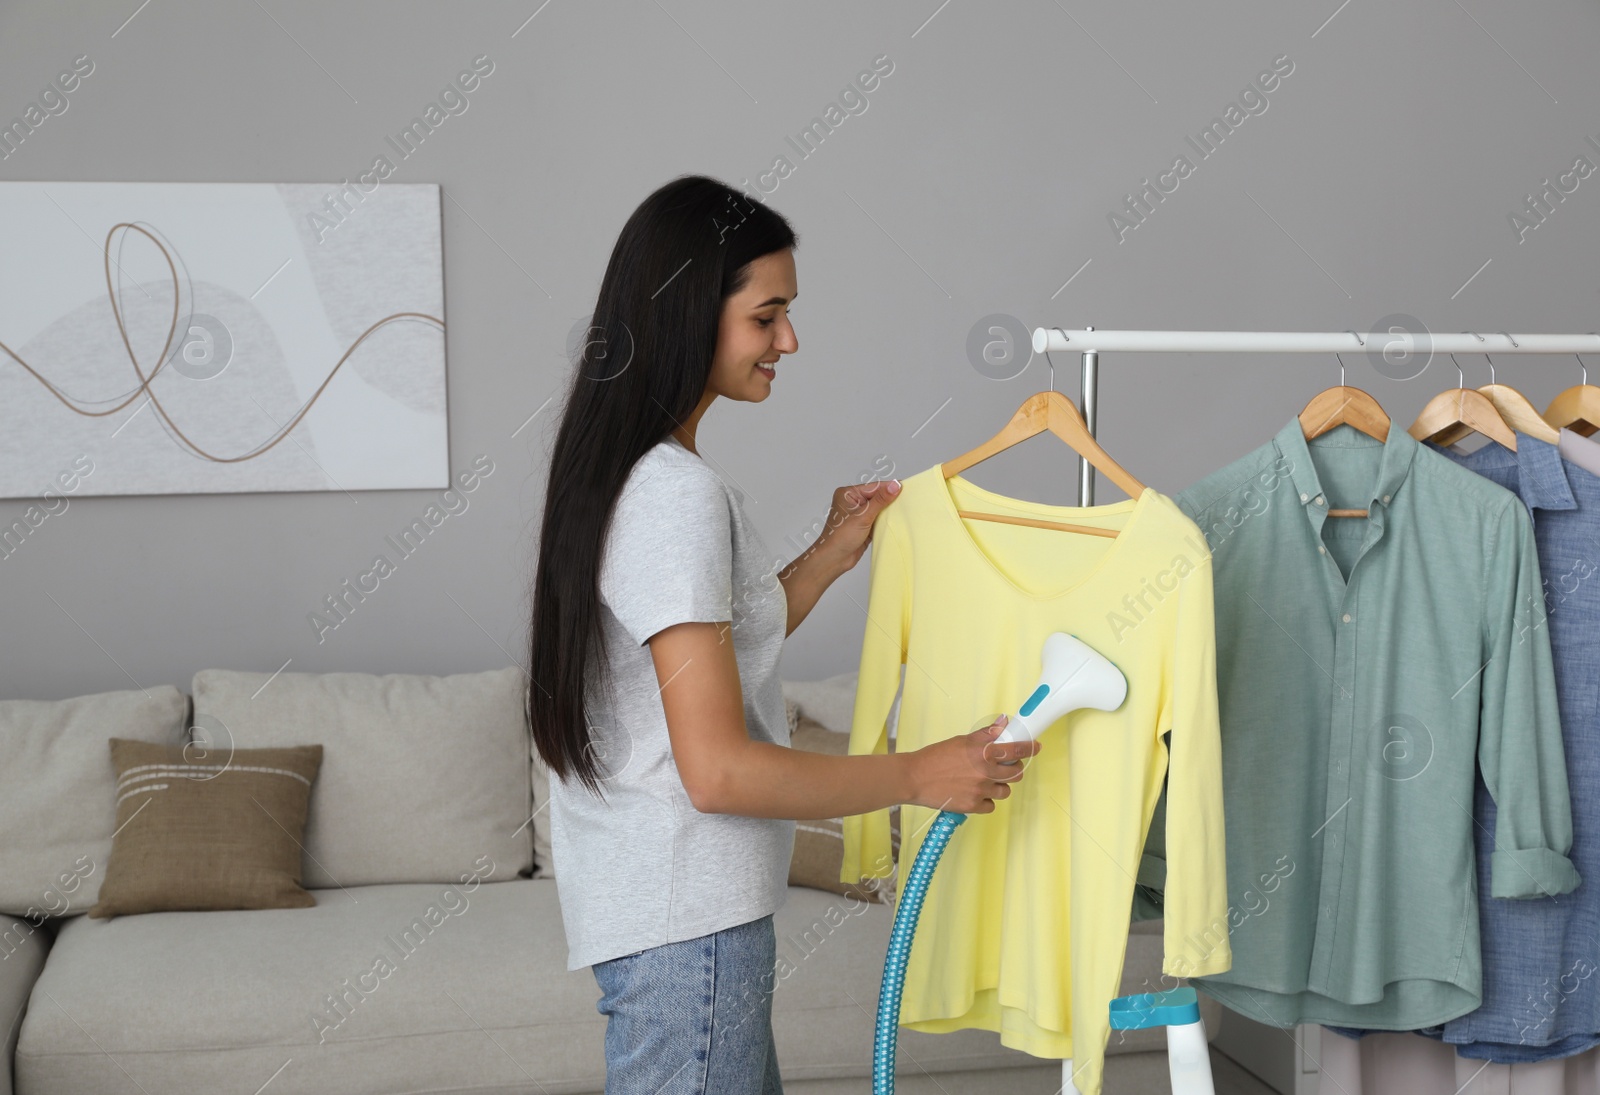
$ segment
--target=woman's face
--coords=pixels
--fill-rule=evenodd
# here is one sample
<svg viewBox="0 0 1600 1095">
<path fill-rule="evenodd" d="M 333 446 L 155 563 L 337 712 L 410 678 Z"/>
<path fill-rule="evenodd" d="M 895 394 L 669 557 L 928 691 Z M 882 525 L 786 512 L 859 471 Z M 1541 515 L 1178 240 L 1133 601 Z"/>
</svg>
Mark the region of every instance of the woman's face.
<svg viewBox="0 0 1600 1095">
<path fill-rule="evenodd" d="M 787 249 L 756 258 L 749 265 L 750 276 L 745 288 L 726 299 L 721 316 L 717 345 L 707 387 L 713 393 L 735 400 L 761 402 L 770 394 L 779 356 L 798 350 L 797 336 L 788 317 L 789 305 L 797 295 L 795 264 L 792 251 Z"/>
</svg>

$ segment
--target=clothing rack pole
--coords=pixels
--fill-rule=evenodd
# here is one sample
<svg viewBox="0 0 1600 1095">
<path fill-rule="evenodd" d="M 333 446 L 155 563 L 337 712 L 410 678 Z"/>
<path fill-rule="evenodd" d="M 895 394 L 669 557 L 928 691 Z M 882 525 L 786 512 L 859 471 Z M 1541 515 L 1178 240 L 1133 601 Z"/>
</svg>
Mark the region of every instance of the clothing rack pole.
<svg viewBox="0 0 1600 1095">
<path fill-rule="evenodd" d="M 1080 410 L 1091 437 L 1096 435 L 1097 421 L 1098 352 L 1092 350 L 1083 352 L 1081 360 L 1081 401 Z M 1089 461 L 1079 455 L 1079 506 L 1093 506 L 1095 469 Z"/>
<path fill-rule="evenodd" d="M 1486 335 L 1473 332 L 1447 333 L 1392 331 L 1358 334 L 1354 331 L 1330 332 L 1122 331 L 1068 330 L 1057 328 L 1036 328 L 1031 335 L 1033 352 L 1070 351 L 1081 352 L 1081 412 L 1091 437 L 1097 433 L 1098 358 L 1101 351 L 1160 352 L 1381 353 L 1390 346 L 1406 354 L 1421 353 L 1575 354 L 1600 351 L 1600 333 L 1513 335 L 1504 331 Z M 1094 468 L 1080 456 L 1079 505 L 1094 505 Z M 1072 1059 L 1063 1059 L 1061 1095 L 1077 1095 L 1072 1079 Z"/>
<path fill-rule="evenodd" d="M 1412 332 L 1398 329 L 1385 332 L 1269 332 L 1112 330 L 1040 328 L 1032 331 L 1033 352 L 1072 351 L 1081 352 L 1081 411 L 1091 436 L 1095 436 L 1098 398 L 1098 354 L 1103 351 L 1155 352 L 1332 353 L 1355 351 L 1380 354 L 1390 346 L 1406 354 L 1422 353 L 1573 354 L 1600 352 L 1600 333 L 1514 335 L 1507 332 Z M 1094 505 L 1094 468 L 1080 457 L 1079 505 Z"/>
</svg>

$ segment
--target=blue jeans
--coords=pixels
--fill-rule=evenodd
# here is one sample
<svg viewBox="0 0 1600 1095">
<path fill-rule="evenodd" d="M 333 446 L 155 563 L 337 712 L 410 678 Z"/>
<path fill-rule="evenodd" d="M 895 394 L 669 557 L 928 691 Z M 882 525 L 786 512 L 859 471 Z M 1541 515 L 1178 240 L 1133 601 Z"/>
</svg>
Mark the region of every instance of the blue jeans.
<svg viewBox="0 0 1600 1095">
<path fill-rule="evenodd" d="M 769 916 L 693 939 L 666 944 L 596 964 L 592 968 L 602 993 L 596 1009 L 608 1018 L 605 1039 L 606 1095 L 783 1095 L 771 1026 L 771 1006 L 776 950 L 773 917 Z"/>
</svg>

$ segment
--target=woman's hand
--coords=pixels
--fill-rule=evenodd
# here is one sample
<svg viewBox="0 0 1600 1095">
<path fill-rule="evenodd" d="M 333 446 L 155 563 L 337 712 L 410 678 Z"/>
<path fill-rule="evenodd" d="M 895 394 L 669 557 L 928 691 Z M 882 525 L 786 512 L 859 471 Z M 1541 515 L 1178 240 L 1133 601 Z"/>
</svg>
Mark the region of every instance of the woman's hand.
<svg viewBox="0 0 1600 1095">
<path fill-rule="evenodd" d="M 792 632 L 809 613 L 828 586 L 860 560 L 869 543 L 875 518 L 898 495 L 901 484 L 896 480 L 882 480 L 838 488 L 834 493 L 825 528 L 812 544 L 777 574 L 784 589 L 788 607 L 786 635 Z"/>
<path fill-rule="evenodd" d="M 860 560 L 870 542 L 873 525 L 878 513 L 894 501 L 902 487 L 898 480 L 880 480 L 835 489 L 825 528 L 814 546 L 815 550 L 836 560 L 841 571 L 850 569 Z"/>
<path fill-rule="evenodd" d="M 899 479 L 878 479 L 868 483 L 859 483 L 854 487 L 841 487 L 834 491 L 834 504 L 827 513 L 827 529 L 820 538 L 830 540 L 829 546 L 847 570 L 860 562 L 872 540 L 872 525 L 886 506 L 899 497 Z"/>
<path fill-rule="evenodd" d="M 1009 719 L 1002 714 L 996 721 L 983 728 L 929 745 L 908 754 L 912 772 L 913 804 L 965 814 L 994 812 L 994 799 L 1010 797 L 1009 784 L 1021 780 L 1024 770 L 1021 760 L 1036 755 L 1043 745 L 1039 741 L 992 744 Z"/>
</svg>

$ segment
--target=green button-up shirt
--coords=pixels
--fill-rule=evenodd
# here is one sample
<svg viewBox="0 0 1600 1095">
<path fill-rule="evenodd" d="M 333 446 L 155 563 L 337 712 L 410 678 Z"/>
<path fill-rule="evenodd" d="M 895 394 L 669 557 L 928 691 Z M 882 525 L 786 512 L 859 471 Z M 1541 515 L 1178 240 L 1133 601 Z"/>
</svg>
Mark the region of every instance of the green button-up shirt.
<svg viewBox="0 0 1600 1095">
<path fill-rule="evenodd" d="M 1492 896 L 1536 899 L 1573 890 L 1580 879 L 1567 857 L 1572 837 L 1568 789 L 1541 578 L 1529 514 L 1515 494 L 1419 444 L 1395 423 L 1383 444 L 1343 424 L 1309 443 L 1292 418 L 1269 442 L 1174 497 L 1205 534 L 1213 561 L 1232 969 L 1195 982 L 1237 1011 L 1276 1026 L 1313 1022 L 1378 1029 L 1414 1029 L 1461 1016 L 1481 1003 L 1481 971 L 1473 832 L 1474 786 L 1479 773 L 1498 804 L 1492 868 Z M 1329 517 L 1336 508 L 1368 509 L 1367 518 Z"/>
</svg>

